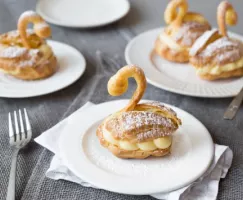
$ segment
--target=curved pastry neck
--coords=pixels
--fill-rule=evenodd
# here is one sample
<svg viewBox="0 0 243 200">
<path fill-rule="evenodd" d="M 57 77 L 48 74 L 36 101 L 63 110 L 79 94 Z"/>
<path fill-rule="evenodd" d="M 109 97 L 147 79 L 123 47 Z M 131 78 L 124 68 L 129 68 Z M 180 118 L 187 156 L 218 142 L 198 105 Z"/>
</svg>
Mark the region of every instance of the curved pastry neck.
<svg viewBox="0 0 243 200">
<path fill-rule="evenodd" d="M 125 78 L 125 79 L 134 78 L 137 84 L 137 87 L 133 95 L 128 104 L 125 108 L 120 111 L 124 112 L 134 110 L 134 109 L 138 103 L 141 99 L 145 91 L 146 87 L 146 79 L 143 71 L 139 68 L 135 68 L 131 66 L 131 67 L 125 69 L 129 69 L 127 70 L 121 70 L 120 72 L 121 74 L 119 75 Z"/>
<path fill-rule="evenodd" d="M 233 7 L 229 2 L 225 1 L 222 1 L 218 7 L 217 12 L 217 21 L 219 29 L 220 32 L 223 36 L 228 37 L 226 24 L 231 25 L 235 25 L 237 22 L 237 18 L 238 20 L 237 14 L 233 8 Z"/>
<path fill-rule="evenodd" d="M 122 68 L 112 77 L 111 78 L 108 83 L 108 92 L 113 96 L 119 96 L 126 92 L 128 88 L 128 79 L 130 78 L 134 78 L 137 84 L 137 87 L 131 99 L 126 107 L 119 112 L 121 112 L 132 111 L 135 107 L 142 97 L 146 88 L 146 80 L 143 70 L 138 67 L 133 65 L 129 66 L 129 65 Z"/>
<path fill-rule="evenodd" d="M 171 1 L 168 5 L 165 12 L 165 20 L 167 24 L 171 24 L 172 23 L 176 26 L 180 26 L 182 24 L 184 16 L 186 15 L 188 8 L 188 4 L 186 0 L 173 0 L 175 1 Z"/>
<path fill-rule="evenodd" d="M 30 41 L 28 39 L 28 35 L 26 30 L 29 23 L 33 23 L 34 25 L 34 30 L 37 36 L 41 38 L 45 38 L 50 36 L 51 32 L 50 28 L 49 27 L 41 17 L 36 13 L 32 11 L 27 11 L 21 15 L 18 21 L 18 29 L 22 42 L 25 47 L 30 49 L 31 47 Z"/>
</svg>

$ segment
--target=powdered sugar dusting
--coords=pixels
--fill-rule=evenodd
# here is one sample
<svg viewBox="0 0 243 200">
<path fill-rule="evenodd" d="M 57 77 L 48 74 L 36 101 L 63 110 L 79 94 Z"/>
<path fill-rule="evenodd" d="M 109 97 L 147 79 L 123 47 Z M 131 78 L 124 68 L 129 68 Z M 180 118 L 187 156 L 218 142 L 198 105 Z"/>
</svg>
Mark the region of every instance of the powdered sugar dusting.
<svg viewBox="0 0 243 200">
<path fill-rule="evenodd" d="M 19 31 L 17 30 L 12 31 L 8 32 L 8 36 L 10 37 L 14 37 L 14 38 L 19 36 Z"/>
<path fill-rule="evenodd" d="M 15 58 L 20 57 L 25 54 L 26 54 L 28 50 L 26 48 L 14 47 L 10 47 L 6 48 L 0 51 L 0 57 L 5 58 Z"/>
<path fill-rule="evenodd" d="M 34 66 L 35 62 L 36 62 L 36 58 L 35 57 L 31 57 L 29 60 L 25 60 L 20 62 L 19 64 L 18 62 L 18 67 L 23 67 L 21 68 L 25 67 L 29 67 Z"/>
<path fill-rule="evenodd" d="M 141 133 L 137 134 L 137 138 L 138 142 L 141 142 L 150 138 L 158 138 L 168 136 L 172 134 L 172 132 L 167 129 L 158 128 L 155 128 L 148 130 Z"/>
<path fill-rule="evenodd" d="M 39 16 L 37 13 L 31 10 L 29 11 L 27 11 L 22 14 L 19 19 L 20 20 L 24 19 L 22 18 L 34 17 Z"/>
<path fill-rule="evenodd" d="M 174 123 L 171 120 L 171 119 L 166 118 L 158 114 L 151 112 L 139 111 L 141 112 L 134 111 L 130 111 L 132 112 L 126 112 L 121 114 L 122 123 L 124 131 L 130 131 L 134 129 L 138 129 L 142 127 L 150 126 L 155 127 L 163 126 L 164 127 L 170 127 L 170 128 L 174 127 Z"/>
<path fill-rule="evenodd" d="M 121 113 L 119 115 L 115 115 L 108 120 L 107 120 L 105 124 L 105 128 L 112 133 L 115 138 L 123 139 L 127 137 L 128 135 L 134 139 L 142 140 L 152 136 L 156 138 L 160 137 L 163 135 L 169 135 L 174 132 L 177 128 L 177 127 L 171 119 L 163 117 L 163 116 L 157 113 L 145 111 L 131 111 L 127 112 Z"/>
<path fill-rule="evenodd" d="M 190 50 L 189 54 L 191 55 L 189 56 L 195 56 L 198 52 L 207 42 L 212 36 L 214 34 L 219 31 L 216 30 L 216 29 L 208 31 L 207 31 L 197 39 Z"/>
<path fill-rule="evenodd" d="M 37 49 L 30 49 L 30 50 L 25 48 L 13 46 L 9 46 L 11 47 L 3 48 L 0 51 L 0 57 L 6 59 L 12 59 L 21 58 L 14 61 L 17 66 L 20 67 L 30 67 L 35 66 L 36 61 L 37 61 L 39 50 Z"/>
<path fill-rule="evenodd" d="M 28 50 L 28 49 L 20 47 L 11 46 L 6 48 L 5 48 L 0 51 L 0 57 L 5 58 L 16 58 L 21 57 L 26 54 L 27 54 L 31 57 L 32 57 L 38 53 L 40 51 L 36 49 L 34 49 Z"/>
<path fill-rule="evenodd" d="M 165 111 L 169 112 L 175 116 L 177 116 L 176 112 L 170 108 L 165 106 L 163 103 L 156 101 L 152 101 L 154 102 L 147 102 L 143 104 L 154 106 L 160 108 L 162 110 L 167 110 Z"/>
<path fill-rule="evenodd" d="M 222 49 L 226 48 L 224 49 L 231 48 L 238 48 L 238 43 L 231 40 L 226 37 L 223 37 L 208 45 L 204 51 L 202 52 L 203 54 L 203 56 L 210 56 L 215 52 L 218 50 Z"/>
<path fill-rule="evenodd" d="M 237 49 L 233 49 L 235 50 L 228 51 L 218 55 L 217 58 L 219 62 L 219 63 L 225 61 L 223 60 L 228 60 L 230 62 L 234 62 L 236 60 L 240 59 L 241 57 L 240 51 Z"/>
<path fill-rule="evenodd" d="M 173 36 L 174 40 L 178 42 L 180 40 L 182 44 L 189 47 L 193 45 L 194 41 L 199 37 L 207 30 L 210 28 L 207 25 L 198 23 L 199 22 L 195 22 L 191 21 L 193 22 L 185 22 L 176 34 Z"/>
<path fill-rule="evenodd" d="M 20 36 L 19 31 L 18 30 L 14 30 L 12 31 L 11 31 L 7 33 L 9 37 L 14 37 L 15 38 Z M 33 29 L 27 29 L 26 31 L 28 36 L 29 35 L 34 34 L 34 33 Z"/>
<path fill-rule="evenodd" d="M 35 28 L 38 29 L 44 29 L 49 27 L 49 25 L 47 23 L 43 22 L 44 23 L 39 23 L 35 25 Z"/>
</svg>

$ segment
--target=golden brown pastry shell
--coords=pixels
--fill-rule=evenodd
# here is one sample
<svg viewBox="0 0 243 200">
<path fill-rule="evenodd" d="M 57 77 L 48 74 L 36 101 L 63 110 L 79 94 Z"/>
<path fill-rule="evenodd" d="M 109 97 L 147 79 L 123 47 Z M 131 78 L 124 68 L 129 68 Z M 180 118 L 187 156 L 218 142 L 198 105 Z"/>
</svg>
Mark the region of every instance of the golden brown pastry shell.
<svg viewBox="0 0 243 200">
<path fill-rule="evenodd" d="M 57 69 L 57 59 L 53 52 L 51 47 L 42 39 L 38 38 L 38 36 L 32 32 L 28 31 L 28 38 L 30 42 L 34 47 L 30 49 L 25 48 L 21 42 L 21 39 L 18 31 L 14 31 L 0 35 L 0 71 L 13 76 L 20 79 L 25 80 L 35 80 L 47 78 L 55 73 Z M 17 52 L 20 48 L 24 53 L 15 57 L 10 54 L 10 57 L 6 56 L 1 56 L 1 53 L 9 48 L 16 48 Z M 33 54 L 32 51 L 38 51 L 38 53 Z"/>
<path fill-rule="evenodd" d="M 243 44 L 240 40 L 232 38 L 223 37 L 216 32 L 215 33 L 208 41 L 207 40 L 203 46 L 196 55 L 190 56 L 189 62 L 194 68 L 198 69 L 202 69 L 206 66 L 215 66 L 222 67 L 225 65 L 238 62 L 243 56 Z M 241 67 L 234 70 L 222 72 L 219 74 L 208 74 L 210 73 L 202 74 L 198 73 L 199 77 L 206 80 L 210 80 L 223 79 L 236 77 L 243 76 L 243 66 L 241 66 Z M 227 42 L 229 43 L 227 47 L 221 47 L 219 46 L 223 44 L 218 44 L 216 43 L 220 41 Z M 214 49 L 211 54 L 209 53 L 206 54 L 207 50 L 206 48 L 211 46 L 212 49 L 212 44 Z"/>
<path fill-rule="evenodd" d="M 178 118 L 176 113 L 171 109 L 165 106 L 159 102 L 147 102 L 145 103 L 137 104 L 133 111 L 124 112 L 118 113 L 111 115 L 105 119 L 105 129 L 109 131 L 115 139 L 120 140 L 127 140 L 132 143 L 147 142 L 158 138 L 172 135 L 178 128 L 182 121 Z M 145 125 L 144 120 L 148 119 Z M 136 122 L 139 118 L 140 122 Z M 125 119 L 129 118 L 129 120 Z"/>
<path fill-rule="evenodd" d="M 0 70 L 8 74 L 20 79 L 25 80 L 34 80 L 43 79 L 49 77 L 55 73 L 57 69 L 57 60 L 55 56 L 53 55 L 48 59 L 48 63 L 45 64 L 41 63 L 35 66 L 27 67 L 18 67 L 17 65 L 13 65 L 5 64 L 5 62 L 0 59 Z"/>
<path fill-rule="evenodd" d="M 216 54 L 209 57 L 204 57 L 199 54 L 200 55 L 191 56 L 189 60 L 189 63 L 196 68 L 203 68 L 205 66 L 223 66 L 231 63 L 236 62 L 243 57 L 243 55 L 238 54 L 240 55 L 240 56 L 233 60 L 231 59 L 233 58 L 224 56 L 224 59 L 223 59 L 219 61 L 217 56 L 218 56 L 217 52 Z"/>
<path fill-rule="evenodd" d="M 176 113 L 171 109 L 159 102 L 147 102 L 145 103 L 137 104 L 133 111 L 123 112 L 119 112 L 112 115 L 106 118 L 101 124 L 98 128 L 96 133 L 99 139 L 101 145 L 108 149 L 110 151 L 116 156 L 122 158 L 134 158 L 141 159 L 146 158 L 150 156 L 154 156 L 159 157 L 164 156 L 170 153 L 171 146 L 165 149 L 160 149 L 158 148 L 152 151 L 145 151 L 140 149 L 136 150 L 125 150 L 116 145 L 112 144 L 104 139 L 103 135 L 103 131 L 106 130 L 110 132 L 113 137 L 117 140 L 129 141 L 131 143 L 136 143 L 147 142 L 158 138 L 162 138 L 166 136 L 171 136 L 178 128 L 181 124 L 181 120 L 178 118 Z M 146 135 L 147 128 L 156 132 Z M 136 116 L 138 114 L 137 116 L 141 121 L 137 124 L 136 118 L 134 119 L 131 117 Z M 147 120 L 146 122 L 142 121 L 144 116 Z M 124 114 L 126 119 L 130 119 L 124 121 Z M 136 125 L 134 127 L 133 120 L 134 120 Z M 115 123 L 117 119 L 120 123 Z M 150 115 L 155 114 L 157 115 Z M 151 121 L 149 120 L 154 119 Z"/>
</svg>

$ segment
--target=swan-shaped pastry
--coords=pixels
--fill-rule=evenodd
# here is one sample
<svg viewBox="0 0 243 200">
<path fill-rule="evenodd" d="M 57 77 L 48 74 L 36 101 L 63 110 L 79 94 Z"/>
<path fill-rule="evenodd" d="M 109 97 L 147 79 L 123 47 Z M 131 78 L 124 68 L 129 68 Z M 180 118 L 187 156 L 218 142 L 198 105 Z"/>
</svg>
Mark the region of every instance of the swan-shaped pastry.
<svg viewBox="0 0 243 200">
<path fill-rule="evenodd" d="M 38 14 L 33 11 L 25 11 L 20 17 L 18 21 L 18 30 L 9 32 L 4 34 L 0 35 L 0 70 L 7 74 L 11 75 L 17 78 L 25 80 L 31 80 L 42 79 L 52 75 L 56 71 L 57 65 L 57 61 L 55 56 L 50 46 L 46 43 L 45 39 L 51 35 L 51 30 L 49 26 Z M 26 30 L 29 23 L 33 23 L 33 27 L 34 31 L 30 30 Z"/>
<path fill-rule="evenodd" d="M 154 52 L 159 55 L 163 58 L 175 62 L 183 63 L 189 61 L 189 51 L 191 47 L 198 37 L 199 37 L 206 31 L 211 29 L 211 28 L 207 20 L 201 15 L 197 13 L 192 12 L 188 12 L 188 5 L 187 0 L 171 0 L 168 5 L 165 11 L 164 17 L 165 21 L 168 25 L 162 32 L 157 39 L 155 43 Z"/>
<path fill-rule="evenodd" d="M 217 11 L 217 19 L 219 30 L 213 30 L 207 32 L 198 39 L 193 46 L 190 52 L 190 62 L 196 69 L 197 75 L 203 79 L 212 80 L 228 78 L 232 77 L 243 76 L 243 42 L 228 36 L 227 31 L 226 25 L 235 25 L 237 22 L 237 13 L 229 2 L 224 1 L 219 4 Z"/>
<path fill-rule="evenodd" d="M 121 110 L 107 117 L 97 129 L 97 135 L 101 144 L 116 156 L 122 158 L 135 158 L 142 159 L 151 156 L 164 156 L 170 152 L 172 141 L 172 135 L 178 128 L 181 123 L 181 121 L 173 110 L 158 102 L 151 102 L 138 104 L 143 95 L 146 88 L 146 81 L 144 73 L 139 67 L 133 65 L 129 66 L 122 67 L 113 77 L 111 77 L 108 83 L 108 92 L 113 96 L 119 96 L 126 92 L 128 88 L 128 79 L 133 78 L 136 80 L 137 88 L 127 106 Z"/>
</svg>

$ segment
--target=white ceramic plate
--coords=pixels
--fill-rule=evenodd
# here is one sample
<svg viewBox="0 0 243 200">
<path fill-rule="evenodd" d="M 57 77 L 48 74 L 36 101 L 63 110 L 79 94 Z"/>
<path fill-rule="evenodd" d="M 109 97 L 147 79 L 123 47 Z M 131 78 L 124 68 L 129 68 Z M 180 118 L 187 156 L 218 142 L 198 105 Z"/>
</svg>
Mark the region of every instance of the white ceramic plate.
<svg viewBox="0 0 243 200">
<path fill-rule="evenodd" d="M 19 98 L 31 97 L 43 95 L 51 93 L 57 91 L 66 87 L 70 85 L 76 81 L 83 74 L 85 70 L 86 64 L 85 60 L 83 56 L 79 51 L 72 47 L 68 45 L 59 42 L 53 41 L 48 41 L 48 43 L 52 48 L 57 58 L 58 62 L 58 69 L 56 73 L 50 77 L 42 80 L 29 81 L 25 81 L 17 79 L 11 76 L 0 73 L 0 97 Z"/>
<path fill-rule="evenodd" d="M 127 14 L 130 8 L 130 3 L 126 0 L 39 0 L 36 9 L 39 14 L 47 21 L 53 24 L 70 27 L 75 27 L 84 28 L 95 27 L 105 25 L 113 22 L 118 20 L 123 17 Z"/>
<path fill-rule="evenodd" d="M 99 188 L 114 192 L 128 194 L 140 195 L 171 191 L 186 186 L 200 177 L 208 168 L 212 160 L 214 153 L 214 147 L 212 139 L 209 133 L 202 123 L 188 113 L 178 108 L 171 106 L 182 120 L 182 127 L 175 133 L 172 148 L 172 152 L 170 156 L 159 158 L 150 158 L 142 160 L 126 159 L 120 159 L 114 156 L 106 149 L 101 146 L 96 135 L 96 129 L 102 119 L 125 106 L 129 102 L 126 100 L 120 100 L 118 101 L 113 101 L 97 105 L 89 108 L 77 114 L 76 119 L 69 124 L 64 131 L 59 141 L 60 153 L 63 160 L 70 170 L 83 180 L 90 183 Z"/>
<path fill-rule="evenodd" d="M 179 64 L 167 61 L 157 56 L 154 57 L 155 66 L 151 63 L 150 56 L 151 50 L 153 49 L 154 43 L 159 34 L 163 30 L 160 28 L 151 30 L 141 34 L 134 38 L 127 46 L 125 52 L 125 56 L 127 63 L 132 64 L 136 64 L 142 68 L 145 72 L 148 82 L 153 85 L 162 89 L 172 92 L 190 96 L 201 97 L 218 98 L 235 96 L 239 92 L 243 85 L 243 78 L 238 78 L 225 80 L 215 81 L 208 81 L 202 80 L 198 77 L 196 75 L 194 68 L 188 64 Z M 238 34 L 229 33 L 234 37 L 243 40 L 243 36 L 237 35 Z"/>
</svg>

